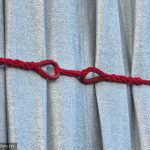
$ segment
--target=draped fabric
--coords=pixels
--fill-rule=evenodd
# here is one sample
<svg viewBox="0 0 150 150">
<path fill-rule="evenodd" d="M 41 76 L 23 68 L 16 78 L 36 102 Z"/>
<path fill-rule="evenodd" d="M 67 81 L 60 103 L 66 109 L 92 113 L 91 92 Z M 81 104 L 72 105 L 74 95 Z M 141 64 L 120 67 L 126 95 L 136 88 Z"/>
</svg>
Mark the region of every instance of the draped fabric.
<svg viewBox="0 0 150 150">
<path fill-rule="evenodd" d="M 55 81 L 47 81 L 34 72 L 0 66 L 0 143 L 17 143 L 18 150 L 150 150 L 150 86 L 142 85 L 138 86 L 134 85 L 132 86 L 124 84 L 104 82 L 88 85 L 84 85 L 75 78 L 64 76 Z M 0 0 L 0 57 L 8 57 L 14 59 L 20 59 L 26 61 L 39 61 L 45 59 L 53 59 L 57 61 L 61 67 L 68 69 L 80 70 L 87 67 L 92 66 L 98 67 L 107 73 L 126 75 L 139 76 L 145 79 L 150 79 L 150 5 L 150 0 Z M 94 76 L 91 72 L 88 77 Z M 51 71 L 50 67 L 46 70 Z"/>
</svg>

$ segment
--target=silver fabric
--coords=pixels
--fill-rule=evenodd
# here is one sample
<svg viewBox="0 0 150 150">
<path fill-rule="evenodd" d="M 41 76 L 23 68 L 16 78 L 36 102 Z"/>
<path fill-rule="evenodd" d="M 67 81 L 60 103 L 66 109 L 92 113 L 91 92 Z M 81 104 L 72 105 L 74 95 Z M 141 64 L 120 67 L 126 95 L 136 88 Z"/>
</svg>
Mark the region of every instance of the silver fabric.
<svg viewBox="0 0 150 150">
<path fill-rule="evenodd" d="M 150 150 L 150 86 L 131 86 L 123 84 L 102 82 L 94 85 L 85 85 L 81 83 L 75 78 L 62 76 L 56 81 L 47 81 L 34 72 L 0 66 L 0 143 L 17 143 L 18 150 Z M 111 73 L 125 75 L 139 76 L 146 79 L 150 79 L 150 1 L 148 0 L 43 0 L 0 0 L 0 57 L 7 57 L 21 59 L 25 61 L 39 61 L 45 59 L 53 59 L 57 61 L 62 68 L 79 70 L 91 66 L 95 66 L 100 68 L 107 73 Z M 92 77 L 93 73 L 87 76 Z"/>
</svg>

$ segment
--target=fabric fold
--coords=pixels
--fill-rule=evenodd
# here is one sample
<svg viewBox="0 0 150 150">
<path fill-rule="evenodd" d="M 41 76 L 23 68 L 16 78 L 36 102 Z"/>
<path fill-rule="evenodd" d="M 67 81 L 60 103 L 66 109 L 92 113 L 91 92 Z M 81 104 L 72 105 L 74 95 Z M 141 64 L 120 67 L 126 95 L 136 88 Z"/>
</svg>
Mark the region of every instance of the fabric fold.
<svg viewBox="0 0 150 150">
<path fill-rule="evenodd" d="M 102 136 L 103 146 L 103 150 L 130 150 L 131 148 L 130 122 L 129 110 L 128 101 L 128 94 L 126 85 L 114 83 L 101 82 L 95 85 L 99 111 L 100 120 Z M 119 12 L 118 1 L 113 1 L 102 0 L 97 2 L 97 23 L 96 34 L 97 32 L 96 39 L 96 53 L 95 58 L 96 56 L 95 66 L 102 69 L 104 72 L 112 74 L 120 74 L 125 75 L 124 57 L 122 51 L 123 50 L 121 33 L 122 29 L 120 27 Z"/>
<path fill-rule="evenodd" d="M 150 39 L 149 41 L 150 33 L 149 29 L 150 23 L 149 18 L 150 14 L 149 5 L 150 7 L 150 2 L 147 0 L 144 0 L 140 1 L 136 1 L 136 5 L 135 9 L 136 13 L 135 18 L 135 26 L 134 45 L 134 49 L 132 67 L 132 75 L 135 76 L 139 76 L 142 78 L 146 79 L 150 79 L 150 71 L 149 67 L 150 57 Z M 150 148 L 150 120 L 149 115 L 150 109 L 149 107 L 150 103 L 150 99 L 149 95 L 150 91 L 150 87 L 145 85 L 140 85 L 142 86 L 133 86 L 133 94 L 135 110 L 136 117 L 137 123 L 136 121 L 137 127 L 137 131 L 138 141 L 140 142 L 135 141 L 139 150 L 149 150 Z"/>
<path fill-rule="evenodd" d="M 0 69 L 0 143 L 7 143 L 7 127 L 8 129 L 7 123 L 7 119 L 6 114 L 7 116 L 6 101 L 6 95 L 5 86 L 6 88 L 5 83 L 5 71 L 3 65 Z M 0 0 L 0 57 L 4 57 L 5 53 L 4 48 L 5 50 L 4 41 L 5 43 L 4 38 L 4 20 L 5 22 L 4 17 L 4 7 L 3 9 L 4 4 L 2 0 Z"/>
<path fill-rule="evenodd" d="M 47 123 L 46 108 L 47 98 L 46 81 L 37 74 L 35 72 L 11 68 L 7 68 L 6 71 L 7 109 L 8 126 L 8 142 L 13 143 L 17 143 L 17 148 L 23 150 L 36 150 L 47 149 L 47 133 L 46 129 Z M 44 1 L 39 0 L 35 1 L 29 0 L 23 1 L 11 0 L 13 1 L 5 0 L 5 27 L 6 31 L 5 34 L 6 40 L 5 45 L 6 57 L 9 57 L 13 59 L 21 59 L 25 61 L 38 61 L 46 58 L 45 41 L 44 15 Z"/>
<path fill-rule="evenodd" d="M 97 150 L 101 149 L 100 138 L 100 133 L 99 120 L 97 111 L 97 107 L 95 95 L 94 86 L 92 85 L 86 86 L 81 83 L 77 79 L 65 76 L 61 76 L 56 82 L 52 82 L 48 83 L 48 138 L 50 142 L 48 144 L 48 149 L 55 149 L 60 150 L 64 149 L 68 150 L 75 149 Z M 49 58 L 53 59 L 58 61 L 61 67 L 71 69 L 79 70 L 94 64 L 95 34 L 95 1 L 86 1 L 80 0 L 76 1 L 72 0 L 66 0 L 65 2 L 61 0 L 55 1 L 53 0 L 49 1 L 47 0 L 45 4 L 46 16 L 46 37 L 47 53 Z"/>
</svg>

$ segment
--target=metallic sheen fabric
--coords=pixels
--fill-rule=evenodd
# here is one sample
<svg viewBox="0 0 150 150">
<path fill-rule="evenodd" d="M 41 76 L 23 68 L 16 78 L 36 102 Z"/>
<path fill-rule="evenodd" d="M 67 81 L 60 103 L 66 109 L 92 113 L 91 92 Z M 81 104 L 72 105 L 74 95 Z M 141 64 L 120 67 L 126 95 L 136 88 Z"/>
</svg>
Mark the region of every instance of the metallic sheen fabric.
<svg viewBox="0 0 150 150">
<path fill-rule="evenodd" d="M 84 85 L 74 78 L 62 76 L 57 81 L 47 81 L 34 72 L 22 70 L 0 66 L 0 143 L 17 143 L 18 150 L 150 150 L 150 86 L 143 85 L 139 86 L 131 86 L 122 84 L 101 82 L 94 85 Z M 25 61 L 37 61 L 45 59 L 54 59 L 64 68 L 78 70 L 91 66 L 96 66 L 108 73 L 137 76 L 150 80 L 150 0 L 0 0 L 0 57 L 7 57 L 21 59 Z M 88 77 L 95 76 L 91 72 Z"/>
</svg>

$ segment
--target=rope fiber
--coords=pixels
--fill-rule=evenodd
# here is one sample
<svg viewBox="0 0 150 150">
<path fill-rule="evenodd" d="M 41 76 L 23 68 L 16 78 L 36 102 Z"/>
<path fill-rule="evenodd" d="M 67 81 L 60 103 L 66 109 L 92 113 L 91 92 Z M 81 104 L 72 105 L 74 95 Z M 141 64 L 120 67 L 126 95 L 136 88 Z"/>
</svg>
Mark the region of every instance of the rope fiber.
<svg viewBox="0 0 150 150">
<path fill-rule="evenodd" d="M 93 84 L 104 81 L 108 82 L 112 82 L 128 84 L 140 85 L 144 84 L 145 85 L 150 85 L 150 80 L 146 80 L 139 77 L 123 76 L 124 75 L 110 74 L 104 73 L 103 71 L 98 68 L 94 67 L 89 67 L 82 70 L 70 70 L 61 68 L 56 61 L 52 60 L 44 60 L 37 62 L 27 62 L 20 60 L 16 59 L 4 58 L 0 58 L 0 65 L 4 65 L 9 67 L 25 69 L 26 70 L 33 70 L 44 78 L 50 80 L 55 80 L 59 78 L 61 76 L 59 75 L 64 75 L 78 78 L 82 83 L 87 84 Z M 50 74 L 41 68 L 46 66 L 49 65 L 53 66 L 54 70 L 54 75 L 53 75 Z M 86 78 L 89 73 L 96 73 L 97 75 L 97 76 L 90 78 Z"/>
</svg>

